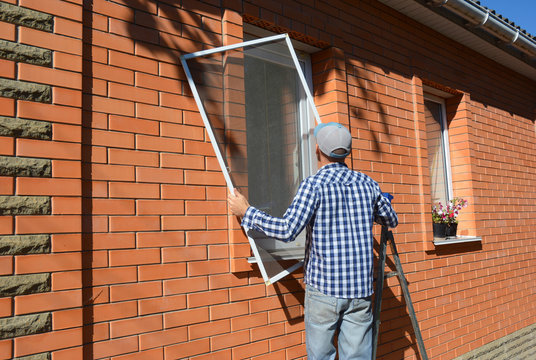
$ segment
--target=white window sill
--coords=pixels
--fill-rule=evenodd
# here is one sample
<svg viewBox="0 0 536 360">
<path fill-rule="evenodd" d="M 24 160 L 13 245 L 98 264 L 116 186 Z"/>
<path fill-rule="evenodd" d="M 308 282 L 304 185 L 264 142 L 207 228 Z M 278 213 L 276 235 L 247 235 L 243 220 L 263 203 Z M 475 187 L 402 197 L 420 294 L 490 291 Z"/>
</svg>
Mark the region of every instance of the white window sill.
<svg viewBox="0 0 536 360">
<path fill-rule="evenodd" d="M 481 237 L 471 236 L 451 236 L 453 237 L 439 238 L 435 238 L 435 236 L 433 241 L 434 245 L 444 245 L 461 243 L 472 242 L 481 242 L 482 238 Z"/>
</svg>

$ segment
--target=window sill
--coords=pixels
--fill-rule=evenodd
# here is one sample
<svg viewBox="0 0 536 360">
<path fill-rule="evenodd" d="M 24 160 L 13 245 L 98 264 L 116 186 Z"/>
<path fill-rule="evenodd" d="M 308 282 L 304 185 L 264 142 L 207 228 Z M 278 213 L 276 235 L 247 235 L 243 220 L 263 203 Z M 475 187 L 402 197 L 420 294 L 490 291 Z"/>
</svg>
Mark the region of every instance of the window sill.
<svg viewBox="0 0 536 360">
<path fill-rule="evenodd" d="M 461 243 L 472 242 L 481 242 L 482 238 L 481 237 L 471 236 L 451 236 L 453 237 L 439 238 L 434 238 L 433 242 L 435 246 L 444 245 Z"/>
<path fill-rule="evenodd" d="M 269 254 L 276 260 L 303 260 L 304 258 L 304 248 L 296 248 L 294 249 L 283 249 L 274 251 L 270 251 Z M 248 257 L 248 263 L 257 263 L 256 257 L 252 256 L 253 257 Z"/>
</svg>

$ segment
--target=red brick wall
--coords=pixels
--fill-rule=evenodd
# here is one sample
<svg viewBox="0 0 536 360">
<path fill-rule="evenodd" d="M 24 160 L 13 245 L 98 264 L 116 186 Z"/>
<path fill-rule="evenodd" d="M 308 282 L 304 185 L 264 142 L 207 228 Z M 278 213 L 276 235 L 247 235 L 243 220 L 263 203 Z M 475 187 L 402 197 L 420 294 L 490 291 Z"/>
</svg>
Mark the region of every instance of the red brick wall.
<svg viewBox="0 0 536 360">
<path fill-rule="evenodd" d="M 0 137 L 0 155 L 52 159 L 51 178 L 0 177 L 4 195 L 46 195 L 52 198 L 52 214 L 0 217 L 1 234 L 52 233 L 50 254 L 0 256 L 0 273 L 5 276 L 51 272 L 51 292 L 0 298 L 0 315 L 5 318 L 32 313 L 52 312 L 52 328 L 49 332 L 0 340 L 0 359 L 50 352 L 53 360 L 87 358 L 104 359 L 240 359 L 293 359 L 305 357 L 301 271 L 267 288 L 255 267 L 245 262 L 250 250 L 234 218 L 227 216 L 225 183 L 181 67 L 178 55 L 241 40 L 244 14 L 264 21 L 264 27 L 305 36 L 327 47 L 312 56 L 315 98 L 321 115 L 348 125 L 354 137 L 351 166 L 370 175 L 395 196 L 394 205 L 401 221 L 395 236 L 429 356 L 441 360 L 452 358 L 536 322 L 535 288 L 536 219 L 536 144 L 535 113 L 536 83 L 527 79 L 434 32 L 375 1 L 337 2 L 247 1 L 204 2 L 190 0 L 153 2 L 138 0 L 72 0 L 8 0 L 13 4 L 54 15 L 54 29 L 51 34 L 0 21 L 0 38 L 53 50 L 53 65 L 48 68 L 1 59 L 2 77 L 53 85 L 52 103 L 41 103 L 0 96 L 0 115 L 52 122 L 51 141 Z M 462 233 L 481 236 L 483 242 L 435 248 L 432 241 L 422 82 L 448 87 L 460 95 L 447 103 L 455 194 L 470 200 L 460 225 Z M 379 354 L 382 359 L 417 359 L 415 341 L 398 282 L 391 277 L 384 294 Z"/>
</svg>

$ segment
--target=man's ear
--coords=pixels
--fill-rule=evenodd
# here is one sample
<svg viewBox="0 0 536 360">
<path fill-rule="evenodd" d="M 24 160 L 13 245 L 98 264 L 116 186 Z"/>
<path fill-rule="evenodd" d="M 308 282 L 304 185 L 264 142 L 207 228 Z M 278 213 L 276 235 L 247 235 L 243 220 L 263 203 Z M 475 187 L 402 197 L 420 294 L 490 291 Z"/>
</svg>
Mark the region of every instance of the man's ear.
<svg viewBox="0 0 536 360">
<path fill-rule="evenodd" d="M 315 149 L 316 156 L 318 161 L 321 161 L 321 151 L 318 146 L 317 144 L 316 147 L 316 151 Z"/>
</svg>

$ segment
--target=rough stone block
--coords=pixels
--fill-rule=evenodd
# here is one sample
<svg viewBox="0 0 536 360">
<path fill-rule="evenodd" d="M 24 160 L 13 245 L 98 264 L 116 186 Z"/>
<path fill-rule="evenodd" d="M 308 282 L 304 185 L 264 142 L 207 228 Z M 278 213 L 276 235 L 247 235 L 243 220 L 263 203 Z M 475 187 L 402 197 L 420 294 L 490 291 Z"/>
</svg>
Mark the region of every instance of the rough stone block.
<svg viewBox="0 0 536 360">
<path fill-rule="evenodd" d="M 37 354 L 21 357 L 14 358 L 13 360 L 51 360 L 51 355 L 48 351 L 47 353 L 43 353 Z"/>
<path fill-rule="evenodd" d="M 43 215 L 51 213 L 51 202 L 50 197 L 38 196 L 0 196 L 0 215 Z"/>
<path fill-rule="evenodd" d="M 39 65 L 50 66 L 52 62 L 52 51 L 50 50 L 40 48 L 26 45 L 4 40 L 0 40 L 0 57 L 5 59 L 17 62 L 22 62 Z"/>
<path fill-rule="evenodd" d="M 17 118 L 0 116 L 0 136 L 22 137 L 27 138 L 49 140 L 52 138 L 52 127 L 51 123 L 43 121 L 30 120 Z"/>
<path fill-rule="evenodd" d="M 52 96 L 51 86 L 28 82 L 19 81 L 8 79 L 0 78 L 0 96 L 22 100 L 41 102 L 51 102 Z"/>
<path fill-rule="evenodd" d="M 0 276 L 0 296 L 12 296 L 23 295 L 46 292 L 50 291 L 51 287 L 50 277 L 50 273 L 37 273 L 39 274 L 18 275 Z"/>
<path fill-rule="evenodd" d="M 52 318 L 51 313 L 41 313 L 39 314 L 26 315 L 0 319 L 0 339 L 12 338 L 15 337 L 40 333 L 52 331 Z"/>
<path fill-rule="evenodd" d="M 8 22 L 14 24 L 50 32 L 53 32 L 53 17 L 52 15 L 2 2 L 0 2 L 0 21 Z"/>
<path fill-rule="evenodd" d="M 0 236 L 0 255 L 15 255 L 28 254 L 49 253 L 51 249 L 51 237 L 47 234 L 39 234 L 35 235 L 18 235 Z"/>
<path fill-rule="evenodd" d="M 35 177 L 51 177 L 52 164 L 51 160 L 47 159 L 24 158 L 0 156 L 0 176 L 12 176 Z"/>
</svg>

